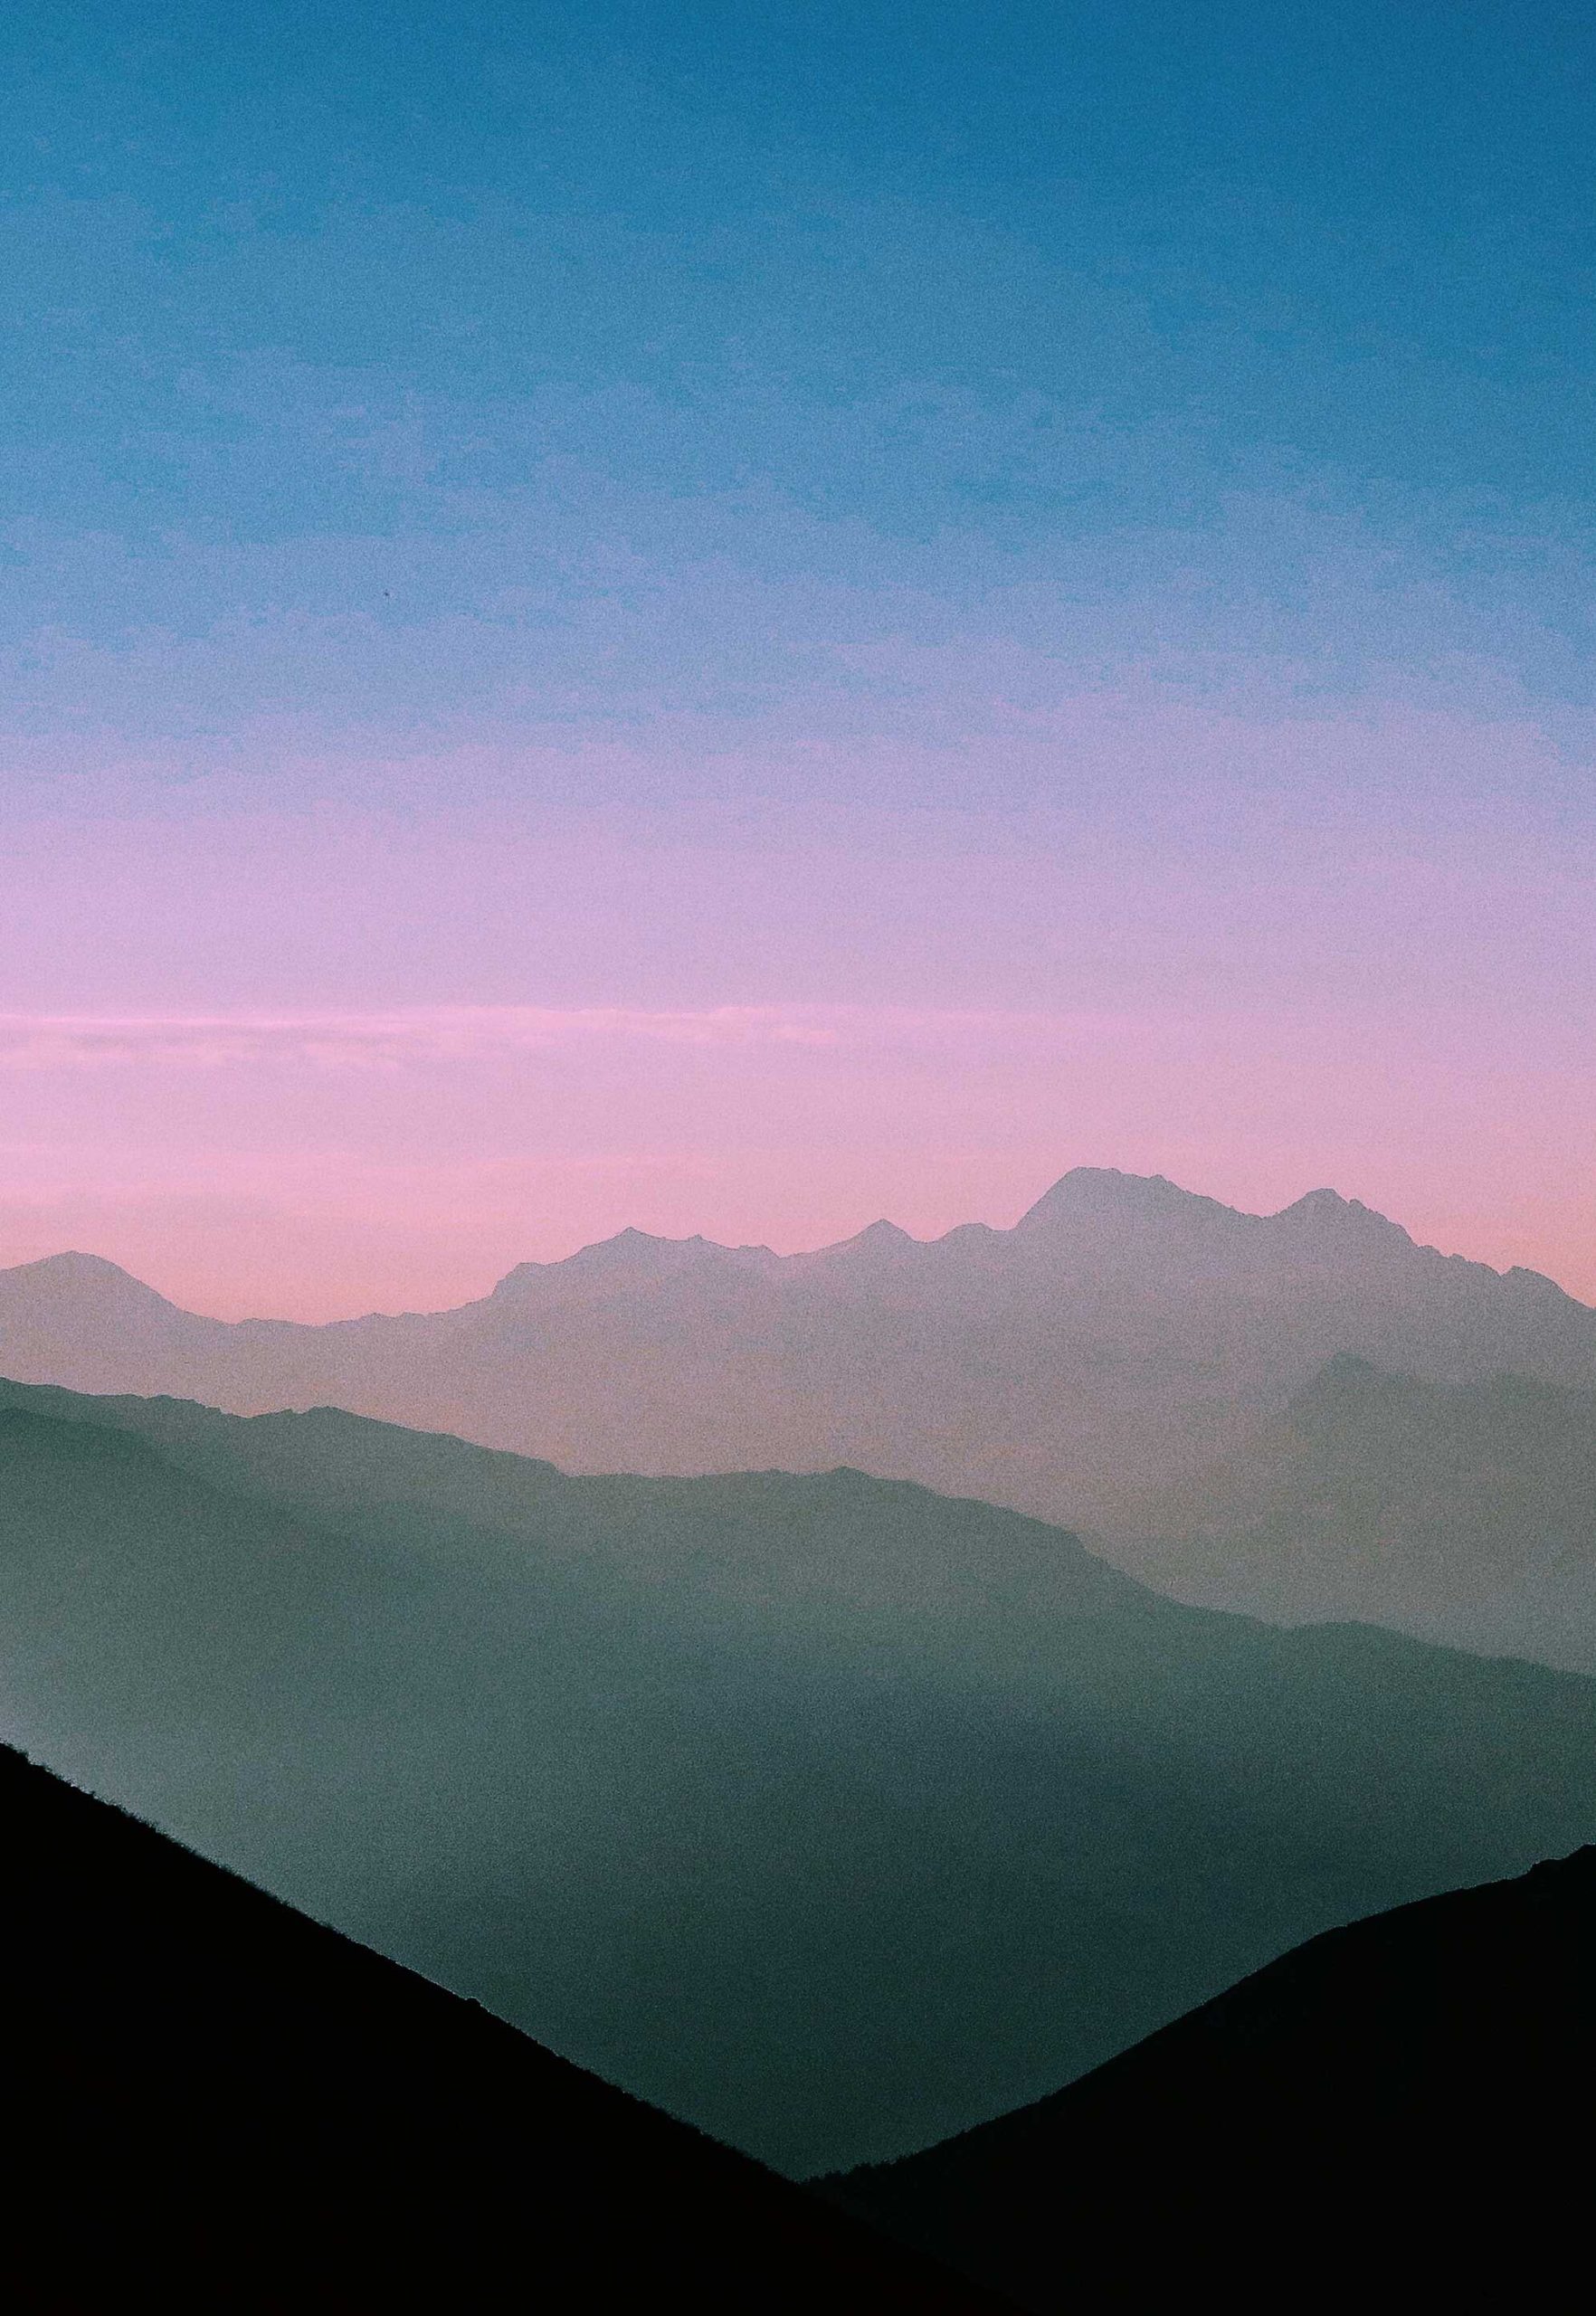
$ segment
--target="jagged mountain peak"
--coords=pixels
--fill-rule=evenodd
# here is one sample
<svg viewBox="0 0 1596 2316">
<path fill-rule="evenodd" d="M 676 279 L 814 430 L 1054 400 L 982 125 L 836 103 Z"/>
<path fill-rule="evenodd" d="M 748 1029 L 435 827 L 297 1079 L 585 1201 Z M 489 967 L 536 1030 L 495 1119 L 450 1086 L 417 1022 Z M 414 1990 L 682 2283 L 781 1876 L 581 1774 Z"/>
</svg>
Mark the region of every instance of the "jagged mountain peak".
<svg viewBox="0 0 1596 2316">
<path fill-rule="evenodd" d="M 1317 1237 L 1344 1240 L 1383 1241 L 1391 1246 L 1414 1244 L 1408 1231 L 1359 1200 L 1347 1198 L 1333 1189 L 1325 1187 L 1310 1191 L 1268 1219 L 1273 1225 L 1308 1232 Z"/>
<path fill-rule="evenodd" d="M 557 1271 L 576 1267 L 588 1270 L 639 1263 L 664 1249 L 705 1243 L 701 1240 L 670 1240 L 629 1226 L 609 1238 L 586 1244 L 568 1256 L 551 1261 L 527 1260 L 518 1264 L 499 1279 L 492 1292 L 498 1296 Z"/>
<path fill-rule="evenodd" d="M 1050 1188 L 1021 1218 L 1016 1229 L 1028 1231 L 1078 1219 L 1184 1220 L 1211 1221 L 1219 1217 L 1239 1224 L 1247 1219 L 1214 1199 L 1185 1190 L 1161 1174 L 1144 1176 L 1111 1168 L 1082 1166 L 1070 1170 Z"/>
<path fill-rule="evenodd" d="M 853 1236 L 822 1250 L 825 1258 L 864 1256 L 889 1256 L 917 1248 L 921 1244 L 901 1227 L 881 1218 Z"/>
<path fill-rule="evenodd" d="M 608 1239 L 590 1243 L 567 1258 L 567 1264 L 579 1264 L 588 1268 L 657 1260 L 670 1251 L 704 1246 L 708 1243 L 699 1234 L 684 1239 L 671 1239 L 629 1225 Z"/>
<path fill-rule="evenodd" d="M 545 1263 L 527 1261 L 517 1266 L 496 1284 L 489 1299 L 512 1299 L 538 1284 L 560 1277 L 656 1277 L 676 1272 L 703 1260 L 768 1256 L 768 1250 L 755 1248 L 731 1248 L 697 1234 L 679 1239 L 658 1236 L 630 1226 L 607 1239 L 592 1242 L 560 1260 Z"/>
<path fill-rule="evenodd" d="M 1411 1247 L 1414 1243 L 1403 1228 L 1359 1201 L 1325 1187 L 1312 1190 L 1270 1217 L 1261 1218 L 1204 1194 L 1188 1191 L 1161 1174 L 1140 1175 L 1111 1168 L 1080 1166 L 1067 1172 L 1022 1215 L 1016 1228 L 1022 1231 L 1075 1220 L 1184 1222 L 1249 1229 L 1264 1222 L 1272 1228 L 1318 1239 Z"/>
</svg>

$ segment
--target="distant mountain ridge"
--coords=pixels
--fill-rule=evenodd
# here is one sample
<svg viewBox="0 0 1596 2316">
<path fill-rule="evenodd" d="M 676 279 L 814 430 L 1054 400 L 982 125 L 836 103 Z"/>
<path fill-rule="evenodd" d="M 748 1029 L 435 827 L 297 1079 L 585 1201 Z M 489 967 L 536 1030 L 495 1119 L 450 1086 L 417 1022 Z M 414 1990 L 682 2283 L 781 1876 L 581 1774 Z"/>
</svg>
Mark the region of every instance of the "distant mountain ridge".
<svg viewBox="0 0 1596 2316">
<path fill-rule="evenodd" d="M 1229 1458 L 1142 1508 L 1146 1533 L 1116 1540 L 1118 1561 L 1178 1598 L 1288 1623 L 1359 1618 L 1442 1642 L 1596 1673 L 1596 1391 L 1505 1373 L 1450 1385 L 1392 1372 L 1343 1353 Z"/>
<path fill-rule="evenodd" d="M 800 1256 L 626 1231 L 556 1263 L 518 1265 L 483 1299 L 442 1313 L 383 1315 L 318 1324 L 196 1317 L 95 1257 L 63 1255 L 0 1273 L 0 1373 L 97 1392 L 169 1392 L 245 1414 L 326 1404 L 551 1460 L 572 1471 L 698 1472 L 850 1466 L 1079 1525 L 1135 1525 L 1143 1495 L 1214 1464 L 1280 1409 L 1324 1362 L 1344 1352 L 1439 1383 L 1466 1383 L 1505 1370 L 1569 1386 L 1596 1387 L 1596 1314 L 1537 1274 L 1442 1257 L 1357 1201 L 1316 1190 L 1269 1218 L 1247 1215 L 1165 1181 L 1082 1167 L 1064 1176 L 1008 1231 L 972 1223 L 923 1242 L 882 1221 L 835 1246 Z"/>
</svg>

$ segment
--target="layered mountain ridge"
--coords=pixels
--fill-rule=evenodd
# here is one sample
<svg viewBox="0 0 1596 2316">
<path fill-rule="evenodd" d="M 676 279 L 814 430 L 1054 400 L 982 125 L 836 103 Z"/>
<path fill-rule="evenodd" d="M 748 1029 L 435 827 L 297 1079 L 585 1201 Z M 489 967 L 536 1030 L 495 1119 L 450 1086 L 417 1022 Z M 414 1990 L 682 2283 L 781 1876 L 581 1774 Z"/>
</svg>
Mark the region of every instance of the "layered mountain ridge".
<svg viewBox="0 0 1596 2316">
<path fill-rule="evenodd" d="M 1143 1506 L 1144 1532 L 1116 1540 L 1118 1561 L 1177 1598 L 1290 1623 L 1357 1617 L 1446 1643 L 1596 1673 L 1596 1391 L 1505 1373 L 1452 1385 L 1391 1372 L 1353 1354 L 1333 1360 L 1230 1457 Z"/>
<path fill-rule="evenodd" d="M 1211 1466 L 1280 1411 L 1325 1362 L 1345 1353 L 1442 1384 L 1463 1384 L 1505 1370 L 1565 1385 L 1596 1387 L 1596 1315 L 1541 1276 L 1444 1257 L 1355 1201 L 1316 1190 L 1271 1217 L 1252 1217 L 1154 1177 L 1081 1167 L 1064 1176 L 1008 1231 L 973 1223 L 923 1242 L 882 1221 L 839 1245 L 800 1256 L 626 1231 L 558 1262 L 519 1264 L 483 1299 L 447 1312 L 374 1316 L 318 1325 L 261 1320 L 226 1323 L 192 1315 L 95 1258 L 62 1255 L 0 1274 L 0 1373 L 92 1391 L 173 1392 L 243 1414 L 326 1404 L 551 1460 L 571 1470 L 670 1474 L 847 1465 L 1112 1533 L 1141 1523 L 1143 1497 Z"/>
<path fill-rule="evenodd" d="M 99 1400 L 47 1387 L 0 1384 L 0 1733 L 309 1912 L 501 2014 L 592 2070 L 793 2173 L 895 2155 L 1064 2083 L 1315 1931 L 1596 1838 L 1596 1683 L 1342 1624 L 1291 1632 L 1161 1599 L 1055 1527 L 855 1470 L 686 1479 L 591 1476 L 328 1410 L 241 1419 L 175 1400 Z"/>
</svg>

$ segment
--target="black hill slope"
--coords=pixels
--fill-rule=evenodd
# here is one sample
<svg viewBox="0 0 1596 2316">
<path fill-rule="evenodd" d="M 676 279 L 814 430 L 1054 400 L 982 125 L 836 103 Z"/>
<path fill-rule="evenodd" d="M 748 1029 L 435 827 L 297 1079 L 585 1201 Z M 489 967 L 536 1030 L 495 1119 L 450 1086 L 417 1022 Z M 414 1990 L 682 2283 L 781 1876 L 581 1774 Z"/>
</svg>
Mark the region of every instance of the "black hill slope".
<svg viewBox="0 0 1596 2316">
<path fill-rule="evenodd" d="M 1040 1523 L 850 1471 L 689 1480 L 591 1477 L 332 1412 L 242 1419 L 176 1402 L 109 1401 L 0 1386 L 0 1734 L 310 1913 L 491 2008 L 597 2074 L 797 2175 L 888 2158 L 1017 2106 L 1074 2078 L 1318 1931 L 1596 1840 L 1596 1681 L 1344 1625 L 1286 1631 L 1157 1598 Z"/>
<path fill-rule="evenodd" d="M 1563 2307 L 1584 2303 L 1588 2275 L 1596 2028 L 1596 1850 L 1589 1847 L 1513 1880 L 1431 1899 L 1316 1938 L 1058 2094 L 909 2158 L 818 2183 L 841 2203 L 1005 2291 L 1025 2309 L 1146 2308 L 1221 2296 L 1233 2307 Z"/>
<path fill-rule="evenodd" d="M 9 1877 L 0 1939 L 6 1984 L 3 2269 L 7 2306 L 106 2311 L 137 2305 L 266 2309 L 504 2308 L 573 2311 L 676 2305 L 725 2311 L 831 2309 L 974 2315 L 996 2301 L 727 2149 L 570 2065 L 485 2012 L 309 1920 L 142 1825 L 0 1748 L 0 1842 Z"/>
</svg>

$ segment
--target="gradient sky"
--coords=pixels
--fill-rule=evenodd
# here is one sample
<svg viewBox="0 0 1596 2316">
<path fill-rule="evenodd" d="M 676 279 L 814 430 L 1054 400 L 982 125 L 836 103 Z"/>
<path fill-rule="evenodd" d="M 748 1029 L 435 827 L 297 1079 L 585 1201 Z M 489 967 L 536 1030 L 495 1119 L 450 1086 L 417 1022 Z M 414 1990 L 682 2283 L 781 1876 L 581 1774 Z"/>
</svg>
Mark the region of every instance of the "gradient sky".
<svg viewBox="0 0 1596 2316">
<path fill-rule="evenodd" d="M 1591 632 L 1596 21 L 1586 5 L 58 5 L 7 10 L 0 261 L 6 284 L 0 574 L 0 1262 L 88 1245 L 201 1308 L 315 1315 L 451 1301 L 622 1224 L 796 1247 L 888 1214 L 917 1231 L 1012 1217 L 1069 1163 L 1118 1163 L 1265 1209 L 1327 1181 L 1449 1249 L 1540 1267 L 1596 1300 L 1596 673 Z"/>
</svg>

